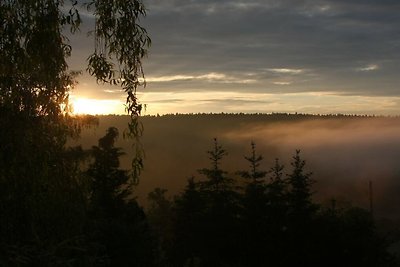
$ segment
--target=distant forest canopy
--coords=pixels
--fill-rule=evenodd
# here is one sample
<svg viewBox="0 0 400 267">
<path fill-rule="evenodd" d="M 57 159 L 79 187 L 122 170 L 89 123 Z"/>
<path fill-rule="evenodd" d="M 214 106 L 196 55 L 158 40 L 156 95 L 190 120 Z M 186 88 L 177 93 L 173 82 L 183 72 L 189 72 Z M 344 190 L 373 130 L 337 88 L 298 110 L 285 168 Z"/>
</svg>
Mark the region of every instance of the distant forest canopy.
<svg viewBox="0 0 400 267">
<path fill-rule="evenodd" d="M 357 114 L 353 114 L 335 113 L 317 114 L 319 113 L 312 114 L 314 113 L 303 113 L 297 112 L 293 113 L 283 112 L 270 112 L 272 113 L 264 112 L 249 113 L 239 112 L 226 112 L 212 113 L 203 112 L 199 113 L 168 113 L 160 115 L 155 115 L 158 116 L 179 115 L 248 115 L 252 116 L 256 115 L 277 116 L 296 116 L 296 115 L 300 116 L 313 117 L 311 116 L 328 117 L 381 117 L 392 117 L 390 116 L 379 115 Z"/>
<path fill-rule="evenodd" d="M 398 160 L 400 156 L 400 117 L 348 115 L 339 114 L 333 115 L 292 114 L 284 113 L 261 114 L 229 114 L 169 114 L 158 116 L 141 116 L 144 128 L 145 167 L 138 186 L 134 190 L 141 204 L 147 205 L 147 193 L 158 187 L 167 188 L 169 196 L 179 192 L 184 188 L 187 178 L 193 176 L 200 178 L 197 169 L 208 165 L 206 151 L 215 136 L 227 151 L 228 155 L 222 164 L 227 171 L 234 177 L 236 170 L 246 168 L 246 163 L 243 156 L 247 155 L 252 141 L 257 145 L 258 151 L 265 158 L 261 165 L 268 170 L 274 163 L 276 157 L 288 168 L 290 157 L 296 149 L 301 149 L 310 171 L 314 173 L 316 192 L 315 197 L 318 201 L 325 202 L 334 197 L 340 201 L 352 203 L 365 208 L 369 208 L 369 180 L 373 185 L 375 210 L 378 216 L 395 218 L 399 219 L 400 209 L 395 203 L 400 203 L 400 182 L 398 178 L 400 171 Z M 93 145 L 109 126 L 116 126 L 122 133 L 126 127 L 128 116 L 113 116 L 98 116 L 100 126 L 83 130 L 79 143 L 86 147 Z M 119 138 L 116 145 L 122 147 L 127 156 L 121 158 L 122 166 L 128 169 L 131 155 L 129 141 Z"/>
<path fill-rule="evenodd" d="M 206 115 L 218 116 L 222 115 L 224 116 L 228 115 L 233 116 L 257 116 L 280 117 L 286 117 L 291 116 L 292 118 L 297 116 L 300 117 L 305 117 L 309 118 L 314 117 L 329 117 L 327 118 L 334 117 L 334 118 L 341 117 L 358 117 L 356 118 L 364 117 L 373 118 L 380 117 L 384 117 L 395 118 L 400 116 L 384 115 L 357 114 L 333 113 L 326 113 L 320 114 L 304 113 L 294 112 L 296 113 L 280 112 L 270 112 L 272 113 L 264 112 L 249 113 L 241 112 L 236 112 L 238 113 L 233 112 L 229 113 L 225 112 L 217 112 L 219 113 L 211 112 L 202 112 L 198 113 L 170 113 L 151 115 L 147 115 L 145 113 L 142 117 L 153 117 L 176 116 L 208 116 Z M 124 115 L 118 115 L 111 114 L 107 115 L 96 115 L 99 116 L 126 116 Z"/>
<path fill-rule="evenodd" d="M 141 118 L 152 117 L 180 116 L 253 116 L 276 117 L 289 117 L 293 118 L 297 117 L 310 118 L 315 117 L 313 118 L 321 117 L 330 118 L 345 117 L 349 118 L 352 117 L 359 118 L 363 117 L 368 118 L 396 118 L 400 117 L 399 115 L 392 115 L 358 114 L 336 113 L 320 113 L 322 114 L 315 113 L 306 113 L 296 112 L 292 113 L 286 112 L 257 112 L 253 113 L 245 112 L 206 112 L 190 113 L 192 112 L 184 113 L 167 113 L 147 114 L 145 110 L 141 116 Z M 101 117 L 114 116 L 123 117 L 128 115 L 120 114 L 104 114 L 90 115 L 80 114 L 76 117 L 88 117 L 86 116 Z"/>
</svg>

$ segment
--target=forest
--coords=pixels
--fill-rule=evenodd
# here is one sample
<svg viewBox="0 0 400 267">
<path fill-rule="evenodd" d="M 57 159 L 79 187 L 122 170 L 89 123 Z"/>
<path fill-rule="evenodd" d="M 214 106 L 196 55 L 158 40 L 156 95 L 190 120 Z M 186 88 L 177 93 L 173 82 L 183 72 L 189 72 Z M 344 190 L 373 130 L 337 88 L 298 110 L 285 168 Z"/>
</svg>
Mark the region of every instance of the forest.
<svg viewBox="0 0 400 267">
<path fill-rule="evenodd" d="M 146 85 L 141 61 L 146 57 L 151 40 L 139 21 L 147 14 L 143 4 L 140 0 L 88 1 L 81 7 L 81 1 L 32 0 L 5 0 L 0 3 L 0 266 L 194 266 L 398 266 L 399 230 L 395 215 L 381 222 L 375 209 L 347 203 L 328 193 L 329 202 L 322 203 L 315 198 L 319 177 L 311 172 L 308 149 L 312 147 L 300 130 L 309 129 L 318 130 L 313 123 L 320 120 L 332 125 L 333 134 L 344 124 L 363 133 L 368 133 L 377 149 L 381 145 L 395 147 L 394 137 L 398 129 L 389 127 L 397 118 L 354 117 L 345 115 L 323 116 L 300 114 L 240 115 L 247 123 L 233 123 L 237 115 L 227 114 L 204 114 L 198 118 L 190 115 L 141 116 L 143 107 L 137 96 L 137 89 Z M 87 73 L 99 83 L 115 86 L 124 93 L 127 116 L 122 118 L 123 126 L 110 124 L 104 127 L 104 120 L 119 121 L 112 117 L 77 116 L 72 113 L 69 98 L 81 72 L 69 70 L 67 59 L 73 51 L 68 39 L 80 29 L 82 8 L 93 21 L 93 50 L 87 57 Z M 283 122 L 294 123 L 299 131 L 293 131 L 286 140 L 299 140 L 304 145 L 278 156 L 272 151 L 264 157 L 274 164 L 266 167 L 263 153 L 258 152 L 263 142 L 251 141 L 245 153 L 225 148 L 223 140 L 229 140 L 230 145 L 240 141 L 257 138 L 258 134 L 268 135 L 270 128 L 261 128 L 251 120 L 267 119 L 267 123 L 281 139 L 286 136 L 281 130 L 286 128 Z M 168 159 L 177 155 L 177 163 L 193 157 L 180 152 L 183 139 L 193 143 L 185 148 L 193 151 L 201 146 L 206 161 L 193 160 L 192 175 L 187 175 L 185 168 L 174 168 L 173 176 L 180 176 L 186 180 L 182 186 L 169 191 L 163 184 L 154 186 L 149 192 L 139 189 L 142 184 L 153 180 L 145 178 L 151 170 L 157 170 Z M 224 134 L 211 130 L 204 136 L 202 130 L 210 120 L 216 126 L 227 126 L 230 130 Z M 323 129 L 310 137 L 320 144 L 333 137 Z M 244 165 L 228 164 L 237 170 L 227 170 L 228 152 L 241 158 Z M 374 135 L 376 127 L 366 132 L 365 125 L 389 126 L 382 136 Z M 207 146 L 190 141 L 193 136 L 208 138 Z M 388 171 L 369 164 L 363 164 L 364 170 Z M 163 159 L 153 162 L 154 144 Z M 191 126 L 181 124 L 176 118 L 196 122 Z M 158 142 L 145 132 L 156 129 Z M 172 144 L 176 154 L 169 154 L 163 149 Z M 163 139 L 163 134 L 167 132 L 180 138 Z M 96 138 L 90 137 L 92 129 L 102 131 Z M 121 139 L 130 144 L 128 148 L 117 145 Z M 147 192 L 147 200 L 140 199 L 139 192 Z M 171 126 L 160 128 L 160 119 Z M 357 136 L 353 136 L 345 145 L 356 142 Z M 389 156 L 396 155 L 397 151 L 388 149 Z M 386 183 L 397 192 L 396 184 Z M 388 205 L 389 212 L 395 210 L 392 205 Z M 233 131 L 242 127 L 246 132 Z"/>
<path fill-rule="evenodd" d="M 291 266 L 296 265 L 319 266 L 398 266 L 395 254 L 390 253 L 390 246 L 398 241 L 398 236 L 382 231 L 378 227 L 370 210 L 350 205 L 344 205 L 332 198 L 329 203 L 318 203 L 313 200 L 315 177 L 308 169 L 299 149 L 293 152 L 288 169 L 277 158 L 269 169 L 262 169 L 263 156 L 258 154 L 256 144 L 252 143 L 247 154 L 243 158 L 248 167 L 235 173 L 235 178 L 222 168 L 222 163 L 227 160 L 227 152 L 215 138 L 207 151 L 208 165 L 196 171 L 199 178 L 188 177 L 185 187 L 171 198 L 166 195 L 167 189 L 157 188 L 148 193 L 148 207 L 144 210 L 132 195 L 135 185 L 129 182 L 129 171 L 120 168 L 120 158 L 124 153 L 121 148 L 114 146 L 120 131 L 114 127 L 109 127 L 95 146 L 86 150 L 79 146 L 62 149 L 56 162 L 58 173 L 50 172 L 36 161 L 34 166 L 26 165 L 29 169 L 19 167 L 18 175 L 35 170 L 35 174 L 48 180 L 31 180 L 15 186 L 3 184 L 1 219 L 2 253 L 2 265 L 7 266 L 246 266 Z M 11 170 L 3 166 L 2 170 Z"/>
<path fill-rule="evenodd" d="M 349 250 L 346 246 L 347 241 L 357 239 L 352 236 L 342 236 L 337 232 L 329 237 L 325 235 L 335 228 L 341 229 L 351 229 L 344 225 L 351 216 L 366 216 L 360 222 L 368 218 L 376 242 L 387 245 L 386 250 L 395 253 L 398 235 L 397 210 L 396 205 L 389 205 L 377 197 L 374 201 L 375 211 L 372 216 L 367 195 L 362 208 L 350 203 L 355 201 L 355 192 L 348 189 L 344 197 L 339 197 L 342 187 L 334 188 L 334 182 L 343 184 L 346 179 L 351 180 L 352 176 L 346 177 L 351 170 L 339 171 L 338 175 L 343 176 L 341 181 L 333 176 L 325 177 L 331 184 L 320 179 L 322 174 L 333 171 L 327 167 L 319 168 L 317 174 L 310 174 L 311 170 L 309 166 L 312 162 L 307 161 L 307 167 L 296 150 L 291 151 L 293 155 L 284 155 L 278 153 L 284 160 L 258 155 L 255 144 L 245 148 L 245 153 L 239 156 L 239 161 L 234 158 L 234 154 L 226 151 L 217 143 L 213 144 L 211 136 L 215 134 L 225 137 L 218 142 L 228 143 L 230 148 L 236 153 L 241 153 L 241 149 L 235 146 L 238 140 L 228 142 L 226 133 L 241 126 L 246 132 L 254 128 L 250 125 L 256 124 L 258 129 L 262 124 L 278 131 L 275 135 L 280 135 L 279 127 L 286 129 L 284 133 L 291 132 L 294 127 L 298 130 L 298 125 L 306 124 L 306 128 L 310 127 L 309 123 L 313 123 L 313 128 L 309 131 L 320 132 L 322 127 L 328 127 L 328 132 L 343 127 L 339 132 L 349 133 L 349 128 L 353 131 L 362 124 L 361 132 L 368 135 L 370 130 L 380 127 L 384 133 L 386 126 L 396 124 L 398 118 L 332 115 L 322 116 L 299 114 L 255 114 L 251 115 L 237 114 L 203 114 L 191 115 L 177 114 L 161 116 L 149 117 L 142 117 L 146 132 L 143 142 L 148 150 L 145 162 L 157 166 L 154 171 L 152 166 L 145 166 L 140 183 L 134 190 L 134 195 L 147 195 L 147 199 L 139 198 L 139 203 L 145 204 L 145 209 L 148 219 L 159 239 L 162 255 L 168 259 L 166 265 L 171 264 L 171 253 L 176 253 L 176 246 L 180 235 L 188 236 L 181 249 L 186 248 L 194 258 L 189 260 L 189 256 L 181 258 L 179 263 L 175 262 L 171 266 L 183 266 L 183 264 L 203 264 L 208 267 L 214 263 L 218 266 L 262 266 L 270 264 L 274 266 L 293 266 L 299 259 L 286 254 L 281 259 L 291 258 L 294 262 L 279 262 L 279 259 L 272 259 L 276 252 L 268 256 L 262 251 L 269 251 L 275 244 L 269 236 L 271 232 L 265 228 L 271 228 L 271 224 L 277 224 L 281 227 L 286 227 L 282 220 L 288 220 L 290 192 L 294 189 L 290 178 L 301 165 L 301 175 L 306 183 L 305 195 L 309 202 L 314 208 L 307 224 L 314 228 L 307 239 L 318 238 L 311 242 L 311 246 L 316 246 L 321 250 L 325 243 L 338 242 L 330 238 L 337 237 L 343 242 L 342 249 Z M 232 213 L 230 219 L 225 218 L 224 225 L 235 225 L 235 229 L 223 229 L 221 233 L 226 230 L 225 237 L 231 243 L 236 241 L 238 250 L 234 254 L 239 255 L 241 249 L 248 247 L 252 251 L 257 251 L 250 243 L 243 244 L 245 238 L 264 236 L 263 241 L 251 240 L 246 241 L 262 248 L 257 255 L 266 255 L 264 261 L 256 256 L 253 262 L 249 262 L 250 254 L 245 254 L 239 265 L 239 258 L 227 263 L 227 259 L 212 258 L 208 260 L 204 258 L 211 253 L 208 249 L 202 252 L 203 256 L 187 247 L 191 240 L 203 239 L 206 235 L 203 231 L 216 234 L 213 230 L 219 223 L 214 220 L 207 227 L 207 219 L 197 216 L 205 216 L 216 203 L 212 204 L 211 199 L 219 197 L 208 195 L 215 191 L 225 191 L 224 187 L 227 191 L 225 197 L 233 202 L 228 206 Z M 273 222 L 277 216 L 270 211 L 275 209 L 270 199 L 272 193 L 277 175 L 281 181 L 279 207 L 282 218 L 277 222 Z M 368 151 L 365 147 L 365 143 L 355 144 L 355 147 L 364 147 L 365 158 L 371 157 L 371 153 L 379 153 L 383 161 L 388 161 L 382 152 L 387 149 L 381 139 L 387 140 L 387 135 L 370 137 L 378 141 L 378 145 L 383 151 Z M 115 123 L 121 127 L 126 123 L 127 117 L 104 116 L 99 118 L 101 130 L 111 123 Z M 313 261 L 307 261 L 307 265 L 322 264 L 322 260 L 331 255 L 338 255 L 339 251 L 329 254 L 331 248 L 325 247 L 325 254 L 316 253 L 322 257 Z M 182 199 L 187 200 L 189 192 L 193 193 L 193 207 L 186 207 L 184 212 L 180 211 L 183 207 Z M 181 216 L 189 216 L 184 220 L 189 220 L 196 228 L 187 228 L 179 223 Z M 331 214 L 333 208 L 336 226 L 328 226 L 326 215 Z M 254 226 L 246 225 L 246 216 L 251 216 L 246 212 L 253 212 Z M 285 240 L 277 250 L 288 251 L 287 245 L 295 241 Z M 382 212 L 383 206 L 390 206 L 392 212 L 389 216 Z M 307 144 L 298 133 L 288 139 L 297 138 L 308 148 Z M 83 131 L 82 135 L 85 142 L 94 137 Z M 396 183 L 396 176 L 391 180 L 387 180 L 388 187 L 393 187 Z M 339 260 L 331 266 L 340 266 L 349 260 Z M 383 192 L 392 200 L 396 198 L 390 191 Z M 340 156 L 350 152 L 337 150 L 333 151 Z M 384 181 L 375 178 L 375 182 L 381 187 Z M 263 145 L 256 136 L 250 135 L 259 142 L 257 148 Z M 256 233 L 250 234 L 249 229 L 259 228 Z M 214 250 L 219 251 L 228 244 L 222 242 L 221 247 Z M 370 266 L 385 266 L 385 263 L 375 263 Z M 280 142 L 278 150 L 285 146 L 285 141 Z M 221 210 L 212 214 L 223 214 L 228 211 Z M 323 151 L 312 151 L 318 154 L 323 158 Z M 214 237 L 210 236 L 210 243 L 216 243 Z M 209 247 L 209 245 L 201 245 L 197 250 Z M 391 128 L 385 130 L 396 133 L 398 131 Z M 267 145 L 270 153 L 276 150 Z M 186 229 L 189 233 L 180 233 L 181 229 Z M 249 191 L 259 196 L 248 196 Z M 273 135 L 268 135 L 266 140 L 273 139 Z M 126 147 L 125 141 L 118 144 Z M 278 239 L 283 240 L 284 232 Z M 163 150 L 153 150 L 155 146 Z M 368 179 L 364 186 L 368 189 Z M 161 184 L 166 187 L 156 189 Z M 310 249 L 306 251 L 316 251 L 317 248 Z M 314 142 L 319 145 L 318 141 L 314 137 Z M 324 137 L 323 142 L 330 143 Z M 200 155 L 193 155 L 197 150 Z M 187 173 L 186 180 L 182 173 Z M 145 188 L 140 184 L 146 182 Z M 394 173 L 398 169 L 394 165 Z M 348 234 L 359 226 L 355 226 Z M 162 172 L 161 179 L 157 176 Z M 375 144 L 370 148 L 375 150 Z M 193 208 L 195 213 L 189 213 Z M 210 148 L 206 154 L 206 147 Z M 187 212 L 192 215 L 181 214 Z M 229 236 L 237 240 L 230 240 Z M 246 201 L 255 201 L 250 204 Z M 164 155 L 169 152 L 169 157 Z M 193 168 L 188 173 L 187 169 Z M 368 139 L 364 142 L 372 142 Z M 373 179 L 373 175 L 367 178 Z M 322 161 L 322 165 L 327 163 Z M 301 255 L 305 254 L 304 250 Z"/>
<path fill-rule="evenodd" d="M 317 181 L 314 185 L 315 200 L 324 203 L 333 197 L 343 202 L 352 202 L 354 205 L 369 209 L 369 181 L 373 183 L 375 214 L 379 217 L 387 217 L 398 220 L 399 186 L 398 175 L 400 171 L 397 159 L 400 155 L 400 136 L 399 118 L 391 117 L 354 116 L 289 114 L 176 114 L 160 116 L 145 116 L 141 118 L 144 128 L 142 142 L 145 150 L 144 167 L 139 184 L 135 187 L 135 194 L 142 205 L 146 206 L 148 193 L 156 187 L 168 189 L 167 195 L 171 196 L 179 192 L 185 187 L 187 177 L 198 176 L 197 170 L 208 165 L 206 151 L 214 137 L 218 138 L 219 142 L 229 153 L 221 166 L 235 178 L 240 178 L 235 172 L 248 168 L 242 156 L 248 154 L 251 142 L 257 143 L 257 151 L 265 157 L 260 167 L 267 170 L 274 164 L 275 158 L 279 158 L 284 165 L 290 166 L 291 156 L 296 149 L 301 149 L 303 156 L 307 160 L 308 169 L 313 172 Z M 70 145 L 81 145 L 86 149 L 97 144 L 96 142 L 110 126 L 117 127 L 122 134 L 129 120 L 129 116 L 98 116 L 98 126 L 82 130 L 80 139 Z M 126 155 L 121 157 L 121 167 L 129 169 L 132 155 L 131 142 L 121 137 L 116 141 L 116 145 L 125 151 Z"/>
</svg>

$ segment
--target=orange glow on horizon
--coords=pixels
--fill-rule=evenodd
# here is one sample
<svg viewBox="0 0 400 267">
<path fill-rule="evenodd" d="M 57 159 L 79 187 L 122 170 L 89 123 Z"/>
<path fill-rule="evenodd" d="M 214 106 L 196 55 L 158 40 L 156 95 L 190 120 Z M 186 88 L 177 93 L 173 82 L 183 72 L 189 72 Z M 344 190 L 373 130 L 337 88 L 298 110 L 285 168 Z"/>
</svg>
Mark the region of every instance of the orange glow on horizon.
<svg viewBox="0 0 400 267">
<path fill-rule="evenodd" d="M 78 98 L 71 98 L 72 106 L 72 113 L 81 115 L 85 114 L 90 115 L 99 115 L 120 114 L 124 114 L 125 107 L 121 101 L 109 99 L 103 100 L 87 98 L 83 98 L 78 97 Z"/>
</svg>

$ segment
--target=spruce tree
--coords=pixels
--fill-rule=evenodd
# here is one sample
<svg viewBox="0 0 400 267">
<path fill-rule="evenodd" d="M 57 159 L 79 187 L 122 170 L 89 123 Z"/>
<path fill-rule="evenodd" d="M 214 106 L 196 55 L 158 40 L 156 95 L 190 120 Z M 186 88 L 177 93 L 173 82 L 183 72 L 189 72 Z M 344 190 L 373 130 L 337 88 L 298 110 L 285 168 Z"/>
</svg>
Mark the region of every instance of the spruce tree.
<svg viewBox="0 0 400 267">
<path fill-rule="evenodd" d="M 249 165 L 250 169 L 249 171 L 239 171 L 238 174 L 242 177 L 246 179 L 250 179 L 253 184 L 257 184 L 262 183 L 262 179 L 266 176 L 267 172 L 258 170 L 259 165 L 260 167 L 260 163 L 263 159 L 264 158 L 260 155 L 256 155 L 255 143 L 251 141 L 251 155 L 249 156 L 244 156 L 245 159 L 249 162 L 250 166 Z"/>
<path fill-rule="evenodd" d="M 175 220 L 175 211 L 174 204 L 171 200 L 167 198 L 166 194 L 168 190 L 160 188 L 156 188 L 149 193 L 147 197 L 149 206 L 147 214 L 149 223 L 153 234 L 154 234 L 157 239 L 158 247 L 158 264 L 162 266 L 167 264 L 166 263 L 170 257 L 171 252 L 174 241 L 174 233 L 173 228 Z"/>
<path fill-rule="evenodd" d="M 214 192 L 221 192 L 229 189 L 233 182 L 233 180 L 227 177 L 227 172 L 221 169 L 220 164 L 223 157 L 227 155 L 226 150 L 222 148 L 222 146 L 218 144 L 217 138 L 214 138 L 214 145 L 212 150 L 207 151 L 207 153 L 211 162 L 211 168 L 204 168 L 199 170 L 199 173 L 205 175 L 208 180 L 202 183 L 204 190 L 208 190 Z"/>
<path fill-rule="evenodd" d="M 292 172 L 287 176 L 287 182 L 289 186 L 288 200 L 292 214 L 296 216 L 307 217 L 311 216 L 316 207 L 312 201 L 312 196 L 313 194 L 311 186 L 315 181 L 311 177 L 312 173 L 306 173 L 304 169 L 306 163 L 300 156 L 300 150 L 296 150 L 296 154 L 293 156 L 293 160 L 291 163 L 292 168 Z"/>
<path fill-rule="evenodd" d="M 254 222 L 256 221 L 260 221 L 261 218 L 265 217 L 265 208 L 267 203 L 265 196 L 265 183 L 264 179 L 268 171 L 259 170 L 260 163 L 263 159 L 262 155 L 257 155 L 255 145 L 253 141 L 251 144 L 251 155 L 243 157 L 250 163 L 249 170 L 236 172 L 242 177 L 247 180 L 247 184 L 245 188 L 243 203 L 244 214 L 246 219 Z M 261 222 L 257 223 L 261 225 Z"/>
<path fill-rule="evenodd" d="M 288 254 L 285 258 L 286 264 L 291 266 L 298 265 L 305 266 L 310 265 L 314 257 L 312 253 L 312 248 L 314 248 L 314 241 L 316 237 L 315 224 L 314 218 L 317 210 L 317 205 L 312 202 L 312 194 L 311 187 L 314 182 L 311 178 L 312 173 L 306 173 L 304 168 L 306 163 L 300 156 L 300 150 L 296 150 L 296 152 L 291 163 L 292 168 L 292 172 L 287 175 L 287 182 L 289 186 L 288 195 L 287 230 L 287 250 Z"/>
<path fill-rule="evenodd" d="M 118 138 L 118 130 L 114 127 L 109 127 L 105 136 L 99 139 L 98 146 L 93 146 L 91 152 L 94 158 L 94 162 L 90 166 L 87 172 L 92 181 L 91 202 L 93 209 L 97 209 L 106 215 L 113 216 L 118 206 L 122 205 L 129 193 L 130 185 L 127 183 L 129 179 L 128 171 L 119 169 L 119 157 L 125 154 L 118 148 L 114 147 L 116 139 Z"/>
<path fill-rule="evenodd" d="M 102 255 L 104 259 L 103 263 L 107 266 L 152 266 L 154 262 L 154 243 L 151 237 L 150 232 L 144 212 L 135 199 L 128 199 L 131 190 L 130 179 L 128 171 L 119 168 L 119 157 L 124 154 L 120 148 L 115 147 L 115 142 L 118 136 L 118 130 L 113 127 L 109 127 L 105 136 L 99 139 L 98 146 L 94 146 L 91 150 L 94 160 L 87 171 L 87 175 L 91 178 L 91 190 L 89 208 L 89 219 L 87 230 L 90 240 L 97 245 L 98 249 L 94 252 Z"/>
<path fill-rule="evenodd" d="M 268 228 L 267 221 L 267 207 L 266 188 L 264 179 L 267 173 L 266 171 L 259 170 L 260 164 L 263 159 L 262 155 L 257 155 L 256 150 L 255 143 L 251 141 L 251 155 L 244 157 L 249 164 L 249 170 L 243 171 L 239 171 L 238 174 L 247 181 L 242 199 L 242 210 L 241 214 L 242 224 L 241 238 L 244 242 L 243 251 L 243 261 L 252 266 L 260 266 L 265 265 L 266 261 L 265 253 L 266 249 L 267 235 Z"/>
<path fill-rule="evenodd" d="M 200 260 L 203 255 L 207 253 L 207 245 L 208 240 L 206 238 L 205 225 L 209 222 L 205 221 L 207 208 L 205 195 L 200 191 L 199 184 L 195 182 L 194 177 L 187 180 L 187 184 L 182 194 L 175 199 L 176 217 L 174 229 L 175 237 L 174 249 L 175 253 L 173 255 L 174 262 L 180 266 L 184 265 L 186 262 L 189 267 L 191 262 L 201 261 Z"/>
<path fill-rule="evenodd" d="M 279 160 L 275 158 L 275 164 L 270 170 L 270 182 L 266 185 L 267 215 L 267 231 L 268 239 L 266 243 L 267 249 L 270 252 L 269 259 L 270 264 L 274 266 L 280 266 L 284 260 L 285 256 L 285 250 L 287 250 L 288 241 L 286 233 L 288 226 L 287 214 L 288 208 L 287 188 L 287 184 L 283 177 L 284 165 L 280 164 Z"/>
<path fill-rule="evenodd" d="M 276 158 L 274 166 L 270 170 L 271 175 L 270 177 L 270 181 L 267 186 L 267 196 L 269 205 L 271 208 L 279 210 L 284 209 L 284 207 L 287 203 L 287 182 L 283 179 L 283 175 L 284 165 L 279 164 L 279 159 Z"/>
<path fill-rule="evenodd" d="M 235 258 L 238 254 L 239 243 L 237 236 L 239 235 L 238 226 L 238 213 L 239 206 L 238 195 L 233 186 L 235 181 L 228 177 L 226 172 L 220 166 L 222 158 L 228 154 L 218 142 L 215 137 L 213 149 L 207 152 L 211 163 L 211 169 L 205 168 L 198 172 L 206 176 L 207 180 L 200 183 L 200 191 L 204 198 L 206 207 L 203 220 L 202 230 L 204 234 L 204 239 L 207 246 L 203 252 L 202 259 L 205 265 L 203 266 L 221 266 L 230 262 L 235 262 Z"/>
</svg>

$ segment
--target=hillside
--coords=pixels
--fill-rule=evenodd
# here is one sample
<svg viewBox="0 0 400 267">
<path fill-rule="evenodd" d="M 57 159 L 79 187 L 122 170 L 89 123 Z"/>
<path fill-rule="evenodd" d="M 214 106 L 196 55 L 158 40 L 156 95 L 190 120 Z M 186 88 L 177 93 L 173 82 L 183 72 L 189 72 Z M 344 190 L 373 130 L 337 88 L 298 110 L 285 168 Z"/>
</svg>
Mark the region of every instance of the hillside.
<svg viewBox="0 0 400 267">
<path fill-rule="evenodd" d="M 234 177 L 236 171 L 246 169 L 248 165 L 242 157 L 249 154 L 251 140 L 256 143 L 257 151 L 265 157 L 261 167 L 267 171 L 272 165 L 275 158 L 279 158 L 289 171 L 291 157 L 296 149 L 300 149 L 307 162 L 307 170 L 313 172 L 313 177 L 317 182 L 314 187 L 316 191 L 315 198 L 321 202 L 328 202 L 331 198 L 335 198 L 344 205 L 348 202 L 367 208 L 369 204 L 369 180 L 373 183 L 374 210 L 377 215 L 385 217 L 398 218 L 400 197 L 398 193 L 400 189 L 400 166 L 398 162 L 400 155 L 400 118 L 345 116 L 326 116 L 275 114 L 270 115 L 256 114 L 251 115 L 239 114 L 205 114 L 201 115 L 186 115 L 146 116 L 142 118 L 144 129 L 143 143 L 145 148 L 145 169 L 135 193 L 141 203 L 146 205 L 146 194 L 156 187 L 167 188 L 171 194 L 181 191 L 188 178 L 194 175 L 196 179 L 203 179 L 196 170 L 210 166 L 206 152 L 211 148 L 213 137 L 218 138 L 219 142 L 229 153 L 222 166 Z M 104 135 L 106 129 L 111 126 L 117 127 L 122 134 L 128 121 L 127 116 L 99 116 L 99 127 L 84 130 L 78 142 L 87 148 L 97 143 L 98 138 Z M 123 148 L 127 155 L 122 158 L 122 166 L 128 169 L 131 158 L 130 142 L 120 137 L 117 145 Z"/>
</svg>

